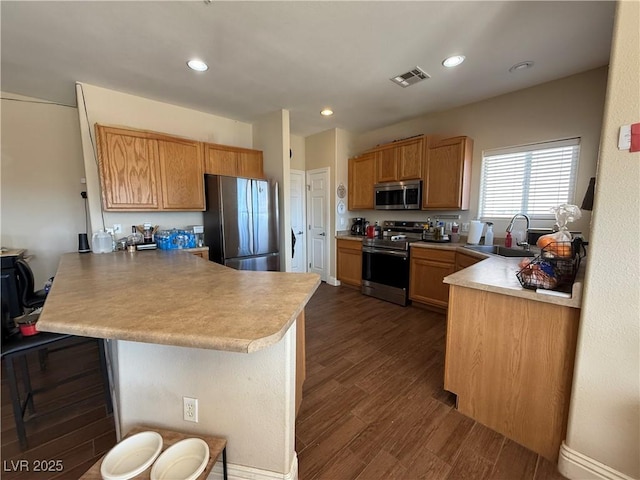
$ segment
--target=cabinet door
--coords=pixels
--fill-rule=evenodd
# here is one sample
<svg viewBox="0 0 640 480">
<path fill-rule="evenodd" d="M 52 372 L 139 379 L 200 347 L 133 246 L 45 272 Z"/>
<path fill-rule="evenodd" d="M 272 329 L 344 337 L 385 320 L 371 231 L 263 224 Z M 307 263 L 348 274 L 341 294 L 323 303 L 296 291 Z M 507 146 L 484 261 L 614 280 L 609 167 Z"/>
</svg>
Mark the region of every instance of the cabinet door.
<svg viewBox="0 0 640 480">
<path fill-rule="evenodd" d="M 377 164 L 376 168 L 377 174 L 377 183 L 382 182 L 390 182 L 398 180 L 398 149 L 394 147 L 390 147 L 377 151 L 375 155 Z"/>
<path fill-rule="evenodd" d="M 376 182 L 376 159 L 375 154 L 370 153 L 349 159 L 348 168 L 348 181 L 349 185 L 348 194 L 348 208 L 351 210 L 364 209 L 374 209 L 374 185 Z"/>
<path fill-rule="evenodd" d="M 420 179 L 422 175 L 422 160 L 423 154 L 424 138 L 420 137 L 412 140 L 405 144 L 398 146 L 397 160 L 398 166 L 398 180 L 403 180 Z"/>
<path fill-rule="evenodd" d="M 456 257 L 455 270 L 458 271 L 468 267 L 483 260 L 482 259 L 469 255 L 460 252 L 456 252 Z"/>
<path fill-rule="evenodd" d="M 239 152 L 237 167 L 238 165 L 238 176 L 254 178 L 264 178 L 263 163 L 263 152 L 258 150 L 244 150 Z"/>
<path fill-rule="evenodd" d="M 164 210 L 205 210 L 203 161 L 202 154 L 202 144 L 198 142 L 168 138 L 158 139 L 158 145 L 160 168 L 162 183 L 162 206 Z"/>
<path fill-rule="evenodd" d="M 360 242 L 349 240 L 337 240 L 337 278 L 344 284 L 360 287 L 362 276 L 362 246 Z"/>
<path fill-rule="evenodd" d="M 217 175 L 238 176 L 238 161 L 239 155 L 237 151 L 217 145 L 209 144 L 205 144 L 205 173 Z"/>
<path fill-rule="evenodd" d="M 455 272 L 455 251 L 451 250 L 443 250 L 419 248 L 411 248 L 409 299 L 429 305 L 442 308 L 446 308 L 448 304 L 449 288 L 448 284 L 443 283 L 443 278 Z"/>
<path fill-rule="evenodd" d="M 423 180 L 423 209 L 468 209 L 471 168 L 472 148 L 472 140 L 467 137 L 455 137 L 437 142 L 428 149 Z"/>
<path fill-rule="evenodd" d="M 102 189 L 103 208 L 107 211 L 116 210 L 159 210 L 161 206 L 161 197 L 159 183 L 158 145 L 156 140 L 149 138 L 148 133 L 118 128 L 96 125 L 96 131 L 99 169 Z"/>
</svg>

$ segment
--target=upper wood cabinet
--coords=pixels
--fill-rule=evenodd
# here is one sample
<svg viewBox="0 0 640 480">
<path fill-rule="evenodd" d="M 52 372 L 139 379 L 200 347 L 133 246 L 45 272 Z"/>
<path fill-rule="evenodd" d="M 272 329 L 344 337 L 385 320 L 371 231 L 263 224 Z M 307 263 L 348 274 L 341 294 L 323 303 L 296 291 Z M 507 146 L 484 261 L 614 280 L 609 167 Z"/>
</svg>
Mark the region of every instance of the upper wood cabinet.
<svg viewBox="0 0 640 480">
<path fill-rule="evenodd" d="M 230 146 L 207 143 L 205 143 L 205 173 L 211 174 L 257 178 L 264 178 L 263 161 L 263 151 Z"/>
<path fill-rule="evenodd" d="M 370 152 L 348 160 L 348 206 L 349 210 L 365 209 L 374 209 L 374 185 L 376 182 L 376 153 Z"/>
<path fill-rule="evenodd" d="M 398 154 L 398 180 L 402 181 L 403 180 L 420 179 L 422 171 L 422 162 L 425 138 L 424 136 L 421 136 L 400 142 L 397 148 Z"/>
<path fill-rule="evenodd" d="M 422 165 L 422 160 L 424 149 L 424 135 L 391 143 L 373 150 L 377 155 L 377 175 L 376 179 L 377 183 L 417 179 L 421 179 Z"/>
<path fill-rule="evenodd" d="M 468 209 L 469 203 L 469 195 L 471 176 L 471 167 L 473 143 L 472 139 L 464 136 L 460 136 L 434 142 L 427 149 L 423 164 L 423 209 L 458 210 Z"/>
<path fill-rule="evenodd" d="M 145 211 L 182 210 L 186 211 L 205 210 L 203 181 L 203 160 L 201 143 L 157 133 L 118 127 L 95 126 L 96 131 L 99 171 L 102 188 L 103 208 L 108 211 Z"/>
<path fill-rule="evenodd" d="M 159 176 L 159 158 L 157 142 L 149 138 L 145 132 L 96 125 L 97 150 L 102 194 L 103 208 L 107 210 L 160 210 Z"/>
<path fill-rule="evenodd" d="M 375 152 L 376 162 L 376 183 L 398 181 L 398 152 L 395 148 L 391 147 Z"/>
<path fill-rule="evenodd" d="M 204 184 L 203 151 L 201 143 L 187 140 L 163 138 L 158 140 L 158 147 L 162 188 L 162 209 L 167 210 L 204 210 Z"/>
</svg>

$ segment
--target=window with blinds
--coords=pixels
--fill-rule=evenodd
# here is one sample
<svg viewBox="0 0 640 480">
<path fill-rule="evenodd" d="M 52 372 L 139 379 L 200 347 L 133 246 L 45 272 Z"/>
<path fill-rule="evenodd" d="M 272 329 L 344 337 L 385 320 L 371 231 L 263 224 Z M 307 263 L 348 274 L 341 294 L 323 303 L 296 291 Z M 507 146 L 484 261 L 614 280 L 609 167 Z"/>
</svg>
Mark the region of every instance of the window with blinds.
<svg viewBox="0 0 640 480">
<path fill-rule="evenodd" d="M 479 218 L 509 218 L 519 212 L 524 213 L 535 219 L 551 219 L 555 218 L 550 209 L 564 203 L 573 203 L 580 146 L 580 138 L 574 138 L 565 140 L 485 151 L 483 155 L 480 191 Z"/>
</svg>

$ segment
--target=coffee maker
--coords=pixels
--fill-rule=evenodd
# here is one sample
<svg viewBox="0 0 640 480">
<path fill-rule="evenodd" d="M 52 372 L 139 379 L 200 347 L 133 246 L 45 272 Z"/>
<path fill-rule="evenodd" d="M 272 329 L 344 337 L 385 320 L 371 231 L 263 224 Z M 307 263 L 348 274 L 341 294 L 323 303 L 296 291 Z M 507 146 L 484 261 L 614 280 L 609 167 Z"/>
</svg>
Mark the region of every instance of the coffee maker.
<svg viewBox="0 0 640 480">
<path fill-rule="evenodd" d="M 365 224 L 366 224 L 365 218 L 359 217 L 357 217 L 352 219 L 351 233 L 352 235 L 363 236 L 366 234 L 365 228 Z"/>
</svg>

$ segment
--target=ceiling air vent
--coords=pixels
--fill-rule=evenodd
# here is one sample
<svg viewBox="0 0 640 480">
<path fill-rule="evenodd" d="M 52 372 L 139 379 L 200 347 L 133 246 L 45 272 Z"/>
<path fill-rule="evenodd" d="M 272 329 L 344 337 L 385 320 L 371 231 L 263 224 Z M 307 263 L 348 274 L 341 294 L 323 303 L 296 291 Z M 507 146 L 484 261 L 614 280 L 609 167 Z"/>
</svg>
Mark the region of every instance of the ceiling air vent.
<svg viewBox="0 0 640 480">
<path fill-rule="evenodd" d="M 426 79 L 431 77 L 421 69 L 421 68 L 417 66 L 410 71 L 400 75 L 391 78 L 390 80 L 404 88 L 419 82 Z"/>
</svg>

